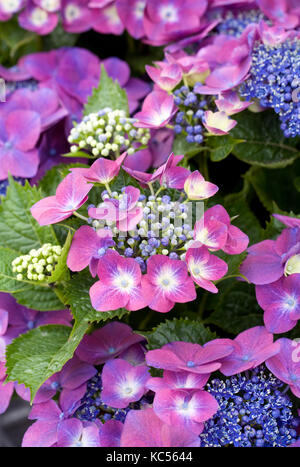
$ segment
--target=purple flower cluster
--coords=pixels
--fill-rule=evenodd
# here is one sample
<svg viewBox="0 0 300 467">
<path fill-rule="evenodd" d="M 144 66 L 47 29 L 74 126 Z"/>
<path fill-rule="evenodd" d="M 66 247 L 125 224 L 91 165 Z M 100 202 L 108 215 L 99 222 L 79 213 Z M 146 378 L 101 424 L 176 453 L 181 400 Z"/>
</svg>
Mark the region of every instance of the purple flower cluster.
<svg viewBox="0 0 300 467">
<path fill-rule="evenodd" d="M 123 323 L 111 322 L 83 339 L 73 358 L 59 373 L 48 380 L 37 393 L 29 419 L 37 419 L 24 435 L 23 446 L 94 447 L 100 446 L 115 447 L 165 447 L 188 447 L 232 445 L 239 446 L 290 446 L 298 441 L 299 420 L 283 384 L 299 398 L 299 364 L 293 364 L 292 342 L 285 338 L 273 343 L 273 336 L 263 327 L 252 328 L 238 335 L 235 340 L 219 339 L 208 342 L 203 346 L 186 342 L 174 342 L 166 344 L 162 348 L 146 352 L 143 344 L 144 338 L 132 332 L 131 328 Z M 163 377 L 150 377 L 150 367 L 163 370 Z M 225 376 L 215 380 L 213 373 L 218 370 Z M 58 390 L 59 396 L 58 403 L 51 400 Z M 272 374 L 267 374 L 267 367 Z"/>
</svg>

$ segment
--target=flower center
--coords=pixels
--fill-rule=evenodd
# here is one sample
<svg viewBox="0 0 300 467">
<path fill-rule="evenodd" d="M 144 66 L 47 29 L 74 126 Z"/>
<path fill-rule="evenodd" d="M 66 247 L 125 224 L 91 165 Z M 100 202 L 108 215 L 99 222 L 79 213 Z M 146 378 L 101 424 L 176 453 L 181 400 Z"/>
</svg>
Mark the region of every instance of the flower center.
<svg viewBox="0 0 300 467">
<path fill-rule="evenodd" d="M 32 12 L 31 17 L 31 21 L 34 26 L 39 27 L 43 26 L 47 21 L 48 19 L 48 15 L 46 11 L 41 9 L 42 8 L 36 7 Z"/>
<path fill-rule="evenodd" d="M 77 5 L 73 4 L 69 4 L 65 9 L 65 12 L 64 12 L 67 22 L 72 22 L 80 18 L 81 14 L 81 10 Z"/>
</svg>

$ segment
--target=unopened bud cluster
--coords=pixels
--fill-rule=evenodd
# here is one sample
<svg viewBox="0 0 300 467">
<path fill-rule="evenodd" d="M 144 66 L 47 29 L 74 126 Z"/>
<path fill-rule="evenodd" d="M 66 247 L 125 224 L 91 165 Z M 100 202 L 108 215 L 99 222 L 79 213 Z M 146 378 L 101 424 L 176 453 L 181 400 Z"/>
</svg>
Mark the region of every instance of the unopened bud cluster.
<svg viewBox="0 0 300 467">
<path fill-rule="evenodd" d="M 183 202 L 171 200 L 170 196 L 166 195 L 161 197 L 147 196 L 141 194 L 136 207 L 143 208 L 143 218 L 137 225 L 135 230 L 127 232 L 120 232 L 113 221 L 99 220 L 90 220 L 93 226 L 96 230 L 102 228 L 109 227 L 114 235 L 119 238 L 116 241 L 116 249 L 122 256 L 134 258 L 139 264 L 142 270 L 146 270 L 146 263 L 150 256 L 157 254 L 161 254 L 168 256 L 172 259 L 184 259 L 186 251 L 193 238 L 193 232 L 192 221 L 188 205 Z M 103 202 L 111 199 L 115 199 L 121 202 L 124 193 L 117 192 L 113 192 L 109 195 L 105 189 L 102 193 Z M 98 207 L 102 207 L 100 202 Z"/>
<path fill-rule="evenodd" d="M 88 150 L 95 157 L 101 156 L 106 158 L 112 154 L 119 154 L 125 151 L 130 155 L 140 149 L 146 147 L 150 138 L 150 133 L 148 129 L 140 128 L 136 128 L 133 126 L 135 119 L 126 116 L 126 113 L 122 110 L 112 110 L 109 108 L 105 108 L 96 113 L 92 113 L 84 117 L 83 120 L 72 129 L 68 140 L 71 145 L 71 152 L 75 153 L 80 149 Z"/>
<path fill-rule="evenodd" d="M 17 280 L 21 280 L 44 281 L 51 275 L 55 268 L 63 249 L 58 245 L 44 244 L 40 249 L 32 249 L 27 255 L 23 255 L 18 257 L 12 261 L 12 270 L 16 275 Z"/>
</svg>

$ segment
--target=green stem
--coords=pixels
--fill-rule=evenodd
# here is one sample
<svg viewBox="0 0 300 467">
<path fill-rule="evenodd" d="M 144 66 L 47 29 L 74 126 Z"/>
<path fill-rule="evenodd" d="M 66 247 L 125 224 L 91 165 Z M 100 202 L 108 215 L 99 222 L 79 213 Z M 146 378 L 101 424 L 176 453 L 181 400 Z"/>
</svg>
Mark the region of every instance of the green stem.
<svg viewBox="0 0 300 467">
<path fill-rule="evenodd" d="M 148 182 L 148 185 L 152 196 L 155 196 L 155 194 L 153 186 L 151 182 Z"/>
<path fill-rule="evenodd" d="M 75 211 L 72 213 L 77 217 L 87 222 L 88 222 L 88 218 L 84 216 L 83 216 Z"/>
<path fill-rule="evenodd" d="M 203 152 L 201 156 L 200 158 L 199 156 L 199 163 L 198 165 L 200 173 L 202 174 L 206 181 L 209 181 L 209 175 L 207 159 L 207 153 L 205 152 Z"/>
<path fill-rule="evenodd" d="M 110 196 L 112 195 L 112 193 L 110 187 L 108 183 L 106 183 L 104 184 L 106 189 Z"/>
</svg>

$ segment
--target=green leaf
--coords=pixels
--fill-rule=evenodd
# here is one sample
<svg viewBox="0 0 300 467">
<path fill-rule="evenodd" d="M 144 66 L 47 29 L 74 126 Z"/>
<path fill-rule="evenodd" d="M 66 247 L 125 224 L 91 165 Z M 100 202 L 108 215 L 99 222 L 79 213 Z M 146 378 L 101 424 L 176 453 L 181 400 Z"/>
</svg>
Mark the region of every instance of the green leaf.
<svg viewBox="0 0 300 467">
<path fill-rule="evenodd" d="M 103 65 L 101 65 L 101 75 L 100 82 L 98 87 L 94 89 L 92 95 L 89 97 L 87 102 L 84 107 L 84 115 L 88 115 L 91 113 L 95 113 L 104 108 L 109 107 L 113 110 L 124 110 L 128 116 L 129 115 L 129 111 L 127 94 L 125 90 L 121 88 L 117 81 L 115 81 L 109 77 Z"/>
<path fill-rule="evenodd" d="M 83 271 L 74 275 L 71 280 L 64 284 L 59 286 L 59 290 L 64 302 L 65 303 L 70 306 L 74 318 L 79 322 L 83 320 L 90 322 L 103 322 L 115 318 L 121 319 L 126 314 L 130 312 L 128 310 L 122 309 L 106 312 L 101 312 L 97 311 L 93 308 L 90 300 L 89 291 L 91 287 L 97 280 L 92 278 L 88 270 Z"/>
<path fill-rule="evenodd" d="M 52 50 L 56 48 L 67 47 L 73 47 L 79 37 L 79 34 L 75 34 L 65 31 L 61 23 L 59 23 L 55 29 L 49 34 L 43 37 L 43 50 Z"/>
<path fill-rule="evenodd" d="M 222 285 L 219 291 L 219 300 L 215 310 L 205 321 L 206 323 L 215 325 L 227 332 L 235 335 L 251 327 L 259 325 L 263 325 L 263 312 L 257 303 L 254 291 L 254 287 L 244 282 L 239 282 L 232 279 L 232 284 L 229 288 L 227 283 L 224 291 Z"/>
<path fill-rule="evenodd" d="M 150 350 L 160 348 L 164 345 L 171 342 L 178 341 L 196 343 L 201 345 L 217 337 L 209 328 L 204 326 L 201 322 L 181 318 L 181 319 L 166 320 L 150 332 L 145 333 L 141 333 L 146 336 L 148 343 L 148 349 Z"/>
<path fill-rule="evenodd" d="M 210 153 L 210 157 L 213 162 L 217 162 L 222 160 L 229 156 L 232 152 L 236 144 L 239 144 L 241 141 L 234 139 L 227 135 L 222 136 L 211 136 L 207 139 L 207 143 L 211 149 Z"/>
<path fill-rule="evenodd" d="M 1 246 L 9 248 L 21 254 L 25 254 L 34 248 L 39 248 L 45 243 L 57 244 L 57 240 L 52 226 L 40 226 L 36 220 L 31 216 L 30 208 L 38 201 L 43 198 L 41 191 L 35 187 L 31 187 L 27 181 L 24 187 L 9 177 L 10 184 L 8 188 L 6 197 L 2 199 L 0 207 L 0 242 Z"/>
<path fill-rule="evenodd" d="M 235 217 L 232 221 L 233 225 L 239 228 L 248 235 L 251 244 L 256 243 L 261 240 L 261 231 L 262 229 L 259 221 L 253 212 L 250 206 L 250 200 L 251 202 L 250 193 L 250 185 L 246 179 L 243 189 L 239 193 L 235 193 L 228 195 L 224 198 L 224 206 L 228 212 L 231 218 Z"/>
<path fill-rule="evenodd" d="M 11 261 L 19 255 L 14 251 L 6 248 L 0 247 L 0 291 L 13 294 L 19 304 L 23 305 L 35 310 L 42 311 L 60 310 L 64 308 L 63 304 L 59 299 L 54 289 L 46 285 L 39 285 L 26 280 L 22 281 L 17 280 L 14 273 L 12 271 Z"/>
<path fill-rule="evenodd" d="M 80 158 L 95 159 L 95 156 L 94 156 L 83 151 L 77 150 L 79 151 L 73 152 L 71 152 L 63 154 L 62 156 L 68 158 Z"/>
<path fill-rule="evenodd" d="M 233 154 L 241 160 L 249 164 L 261 166 L 269 168 L 275 168 L 284 167 L 293 162 L 300 154 L 299 150 L 296 148 L 298 139 L 294 138 L 286 139 L 280 127 L 279 119 L 273 111 L 266 111 L 259 113 L 253 113 L 247 110 L 234 117 L 238 124 L 230 133 L 229 139 L 236 139 L 243 140 L 243 143 L 234 146 L 233 150 Z"/>
<path fill-rule="evenodd" d="M 88 323 L 81 323 L 72 329 L 66 326 L 56 325 L 49 325 L 39 327 L 19 336 L 7 347 L 6 356 L 6 365 L 8 377 L 8 381 L 18 381 L 19 384 L 23 384 L 31 390 L 31 401 L 33 401 L 37 391 L 45 381 L 55 373 L 61 370 L 64 365 L 73 355 L 78 345 L 86 332 L 88 327 Z"/>
<path fill-rule="evenodd" d="M 198 145 L 194 143 L 188 143 L 186 140 L 186 135 L 184 134 L 180 134 L 175 137 L 173 144 L 172 151 L 176 155 L 182 155 L 189 156 L 189 158 L 193 157 L 195 155 L 200 152 L 201 152 L 201 146 Z"/>
<path fill-rule="evenodd" d="M 300 212 L 300 193 L 295 190 L 295 181 L 294 177 L 300 170 L 300 160 L 296 160 L 294 164 L 283 169 L 273 170 L 271 176 L 268 170 L 263 168 L 253 167 L 246 173 L 246 179 L 249 180 L 256 192 L 261 202 L 270 213 L 275 213 L 275 203 L 280 210 L 288 211 L 293 210 L 296 212 Z"/>
<path fill-rule="evenodd" d="M 19 304 L 38 311 L 50 311 L 61 310 L 66 308 L 65 304 L 62 302 L 57 293 L 57 287 L 52 287 L 48 286 L 44 287 L 40 285 L 28 285 L 28 286 L 22 290 L 18 291 L 13 294 L 15 298 Z"/>
</svg>

